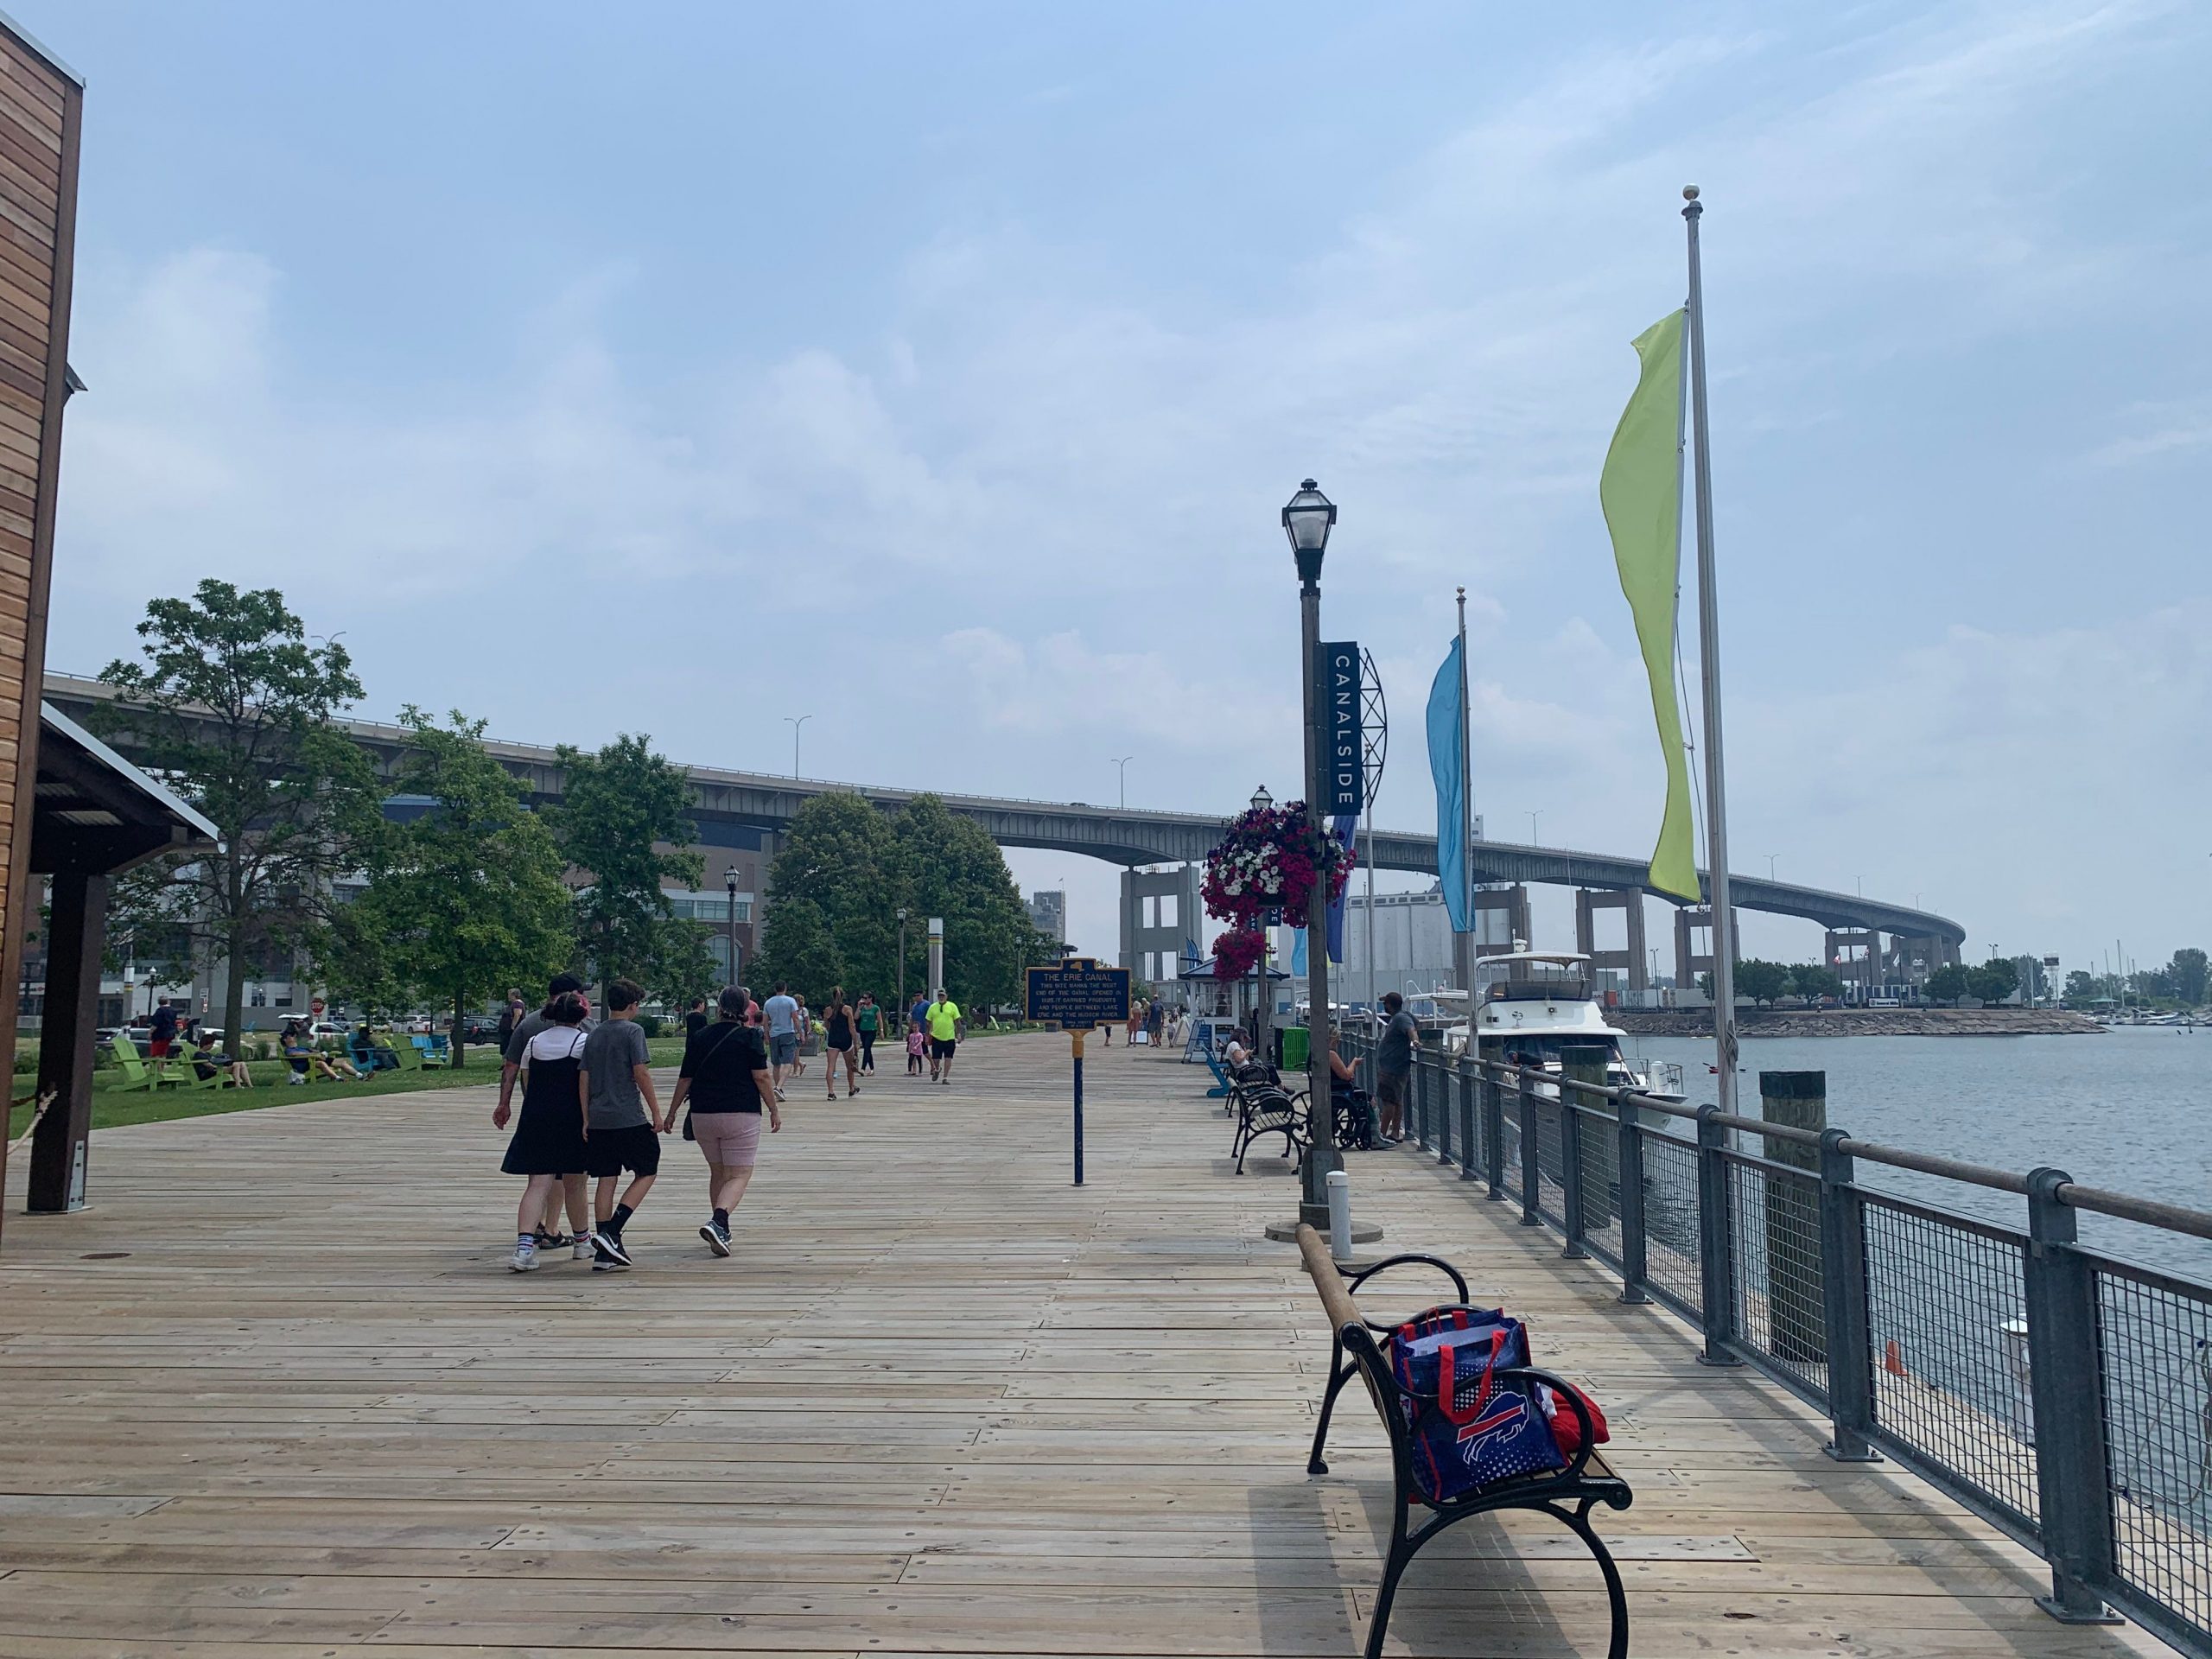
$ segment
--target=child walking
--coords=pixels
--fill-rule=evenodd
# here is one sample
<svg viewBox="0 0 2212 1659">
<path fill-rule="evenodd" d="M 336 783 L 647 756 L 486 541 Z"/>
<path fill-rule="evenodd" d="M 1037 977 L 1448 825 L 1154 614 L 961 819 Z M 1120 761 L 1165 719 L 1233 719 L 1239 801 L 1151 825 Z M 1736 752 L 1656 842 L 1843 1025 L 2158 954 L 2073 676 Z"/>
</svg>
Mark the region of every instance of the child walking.
<svg viewBox="0 0 2212 1659">
<path fill-rule="evenodd" d="M 588 1089 L 582 1066 L 586 1006 L 580 994 L 567 990 L 551 999 L 542 1011 L 547 1024 L 527 1039 L 527 1078 L 519 1116 L 502 1165 L 503 1172 L 528 1178 L 518 1215 L 518 1238 L 509 1266 L 516 1273 L 534 1270 L 539 1264 L 535 1231 L 549 1202 L 566 1175 L 581 1175 L 586 1168 Z M 494 1110 L 495 1127 L 505 1127 L 509 1107 L 504 1100 Z"/>
<path fill-rule="evenodd" d="M 633 981 L 618 978 L 607 987 L 605 1021 L 589 1033 L 582 1049 L 588 1122 L 587 1173 L 598 1179 L 594 1200 L 594 1228 L 590 1236 L 595 1272 L 623 1269 L 633 1265 L 623 1241 L 623 1229 L 652 1188 L 659 1166 L 663 1121 L 649 1067 L 649 1048 L 643 1031 L 633 1019 L 643 989 Z M 625 1169 L 633 1176 L 617 1204 L 614 1188 Z"/>
<path fill-rule="evenodd" d="M 907 1057 L 906 1072 L 911 1076 L 919 1076 L 923 1073 L 925 1043 L 924 1027 L 920 1021 L 917 1020 L 909 1024 L 906 1035 L 906 1046 Z"/>
</svg>

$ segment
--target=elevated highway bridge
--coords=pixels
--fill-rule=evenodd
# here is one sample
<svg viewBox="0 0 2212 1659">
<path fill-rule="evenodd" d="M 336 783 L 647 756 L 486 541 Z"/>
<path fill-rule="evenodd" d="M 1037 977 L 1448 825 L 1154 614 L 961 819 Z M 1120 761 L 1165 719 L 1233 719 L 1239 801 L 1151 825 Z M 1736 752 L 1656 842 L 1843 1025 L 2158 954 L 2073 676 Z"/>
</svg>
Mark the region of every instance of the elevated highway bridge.
<svg viewBox="0 0 2212 1659">
<path fill-rule="evenodd" d="M 1127 867 L 1201 862 L 1219 837 L 1224 820 L 1217 816 L 932 791 L 951 810 L 980 823 L 1000 846 L 1072 853 Z M 785 830 L 804 802 L 823 792 L 852 791 L 887 810 L 914 798 L 921 791 L 687 766 L 702 847 L 759 846 Z M 1736 874 L 1731 877 L 1735 907 L 1809 920 L 1834 931 L 1882 932 L 1955 951 L 1967 938 L 1963 926 L 1948 918 L 1891 902 Z M 1484 840 L 1470 849 L 1474 877 L 1484 883 L 1539 884 L 1651 895 L 1680 903 L 1650 887 L 1644 858 Z M 553 747 L 494 740 L 486 745 L 540 805 L 559 802 L 563 770 Z M 1376 868 L 1433 876 L 1438 872 L 1434 836 L 1379 830 L 1372 838 Z M 72 720 L 87 724 L 95 705 L 114 701 L 114 690 L 96 680 L 49 672 L 45 682 L 45 698 Z M 393 773 L 408 740 L 404 728 L 376 721 L 340 721 L 387 774 Z"/>
</svg>

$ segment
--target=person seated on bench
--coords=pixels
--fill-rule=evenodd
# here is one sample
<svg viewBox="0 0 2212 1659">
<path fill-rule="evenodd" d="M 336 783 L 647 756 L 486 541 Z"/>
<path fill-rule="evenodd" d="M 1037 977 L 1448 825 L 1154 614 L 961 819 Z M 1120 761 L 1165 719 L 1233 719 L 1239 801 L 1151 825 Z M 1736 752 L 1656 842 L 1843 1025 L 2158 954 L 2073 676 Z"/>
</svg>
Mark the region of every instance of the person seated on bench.
<svg viewBox="0 0 2212 1659">
<path fill-rule="evenodd" d="M 204 1083 L 226 1069 L 229 1074 L 224 1087 L 251 1088 L 254 1086 L 246 1065 L 243 1059 L 226 1057 L 216 1052 L 212 1036 L 203 1033 L 197 1037 L 193 1053 L 193 1062 L 196 1076 Z"/>
</svg>

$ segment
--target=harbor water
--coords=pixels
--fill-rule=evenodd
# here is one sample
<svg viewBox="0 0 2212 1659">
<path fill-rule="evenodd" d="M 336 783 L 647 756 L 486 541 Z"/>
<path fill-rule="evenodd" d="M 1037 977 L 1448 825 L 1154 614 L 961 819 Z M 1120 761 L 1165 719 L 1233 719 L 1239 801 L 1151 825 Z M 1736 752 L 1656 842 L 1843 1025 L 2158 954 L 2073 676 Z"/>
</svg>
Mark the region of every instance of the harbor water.
<svg viewBox="0 0 2212 1659">
<path fill-rule="evenodd" d="M 2099 1034 L 1996 1037 L 1873 1037 L 1749 1039 L 1740 1043 L 1739 1111 L 1758 1116 L 1758 1073 L 1763 1071 L 1824 1071 L 1827 1083 L 1827 1122 L 1857 1138 L 2022 1173 L 2054 1165 L 2082 1183 L 2201 1209 L 2212 1209 L 2212 1028 L 2124 1027 Z M 2081 1217 L 2083 1242 L 2126 1258 L 2212 1283 L 2212 1244 L 2086 1214 Z M 1857 1172 L 1865 1183 L 2012 1227 L 2025 1227 L 2024 1198 L 1861 1162 Z M 1711 1040 L 1633 1036 L 1624 1043 L 1630 1052 L 1681 1063 L 1692 1105 L 1714 1099 Z"/>
</svg>

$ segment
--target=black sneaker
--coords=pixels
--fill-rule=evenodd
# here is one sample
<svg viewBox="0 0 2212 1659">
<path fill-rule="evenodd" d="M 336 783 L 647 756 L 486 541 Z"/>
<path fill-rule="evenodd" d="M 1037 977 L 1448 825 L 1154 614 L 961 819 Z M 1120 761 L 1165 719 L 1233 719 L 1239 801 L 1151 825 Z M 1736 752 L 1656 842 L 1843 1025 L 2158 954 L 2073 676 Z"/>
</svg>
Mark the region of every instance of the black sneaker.
<svg viewBox="0 0 2212 1659">
<path fill-rule="evenodd" d="M 729 1257 L 732 1254 L 729 1234 L 725 1228 L 711 1220 L 699 1228 L 701 1236 L 709 1246 L 715 1255 L 720 1257 Z"/>
<path fill-rule="evenodd" d="M 589 1236 L 594 1256 L 594 1269 L 610 1267 L 627 1268 L 632 1265 L 632 1260 L 624 1247 L 619 1235 L 603 1231 L 595 1231 Z"/>
</svg>

